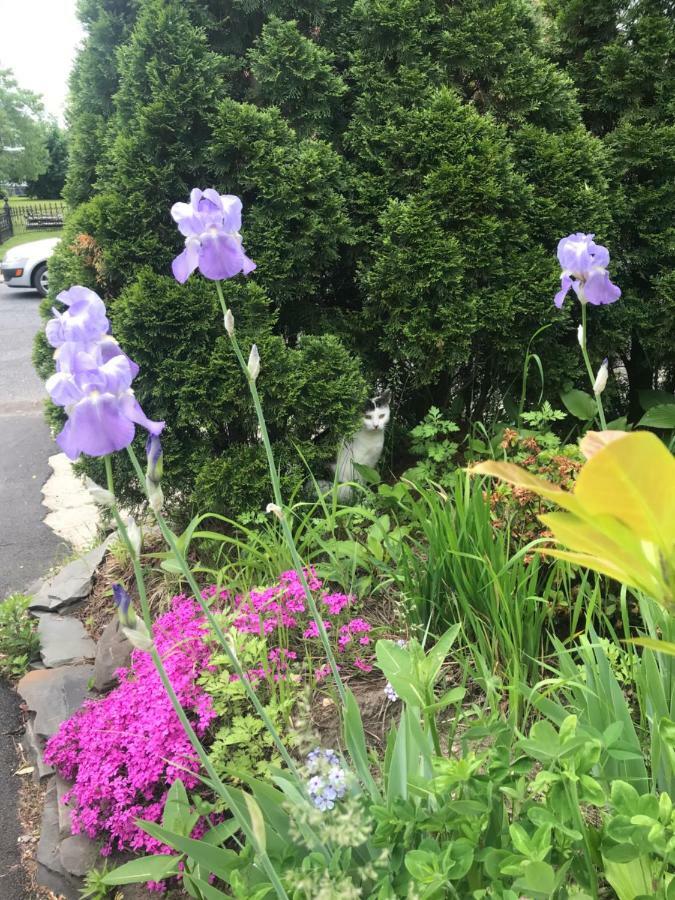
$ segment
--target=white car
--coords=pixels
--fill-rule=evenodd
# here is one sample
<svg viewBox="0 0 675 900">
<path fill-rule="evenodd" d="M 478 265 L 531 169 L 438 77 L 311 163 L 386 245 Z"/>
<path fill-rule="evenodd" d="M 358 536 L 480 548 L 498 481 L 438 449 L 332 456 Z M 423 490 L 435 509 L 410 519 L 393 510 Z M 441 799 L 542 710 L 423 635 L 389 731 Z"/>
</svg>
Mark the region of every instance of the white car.
<svg viewBox="0 0 675 900">
<path fill-rule="evenodd" d="M 49 238 L 19 245 L 9 249 L 0 263 L 0 272 L 5 282 L 9 287 L 24 288 L 33 288 L 43 297 L 47 295 L 48 289 L 48 275 L 47 262 L 59 242 L 60 238 Z"/>
</svg>

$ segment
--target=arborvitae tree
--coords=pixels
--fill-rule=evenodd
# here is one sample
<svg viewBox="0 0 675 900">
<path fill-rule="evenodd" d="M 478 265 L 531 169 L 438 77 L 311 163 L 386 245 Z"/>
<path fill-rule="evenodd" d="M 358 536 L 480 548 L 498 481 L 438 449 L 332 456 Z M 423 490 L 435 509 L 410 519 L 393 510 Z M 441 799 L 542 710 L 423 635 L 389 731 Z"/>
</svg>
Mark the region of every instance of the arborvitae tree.
<svg viewBox="0 0 675 900">
<path fill-rule="evenodd" d="M 572 84 L 544 56 L 543 41 L 529 4 L 512 0 L 496 3 L 468 0 L 440 8 L 426 0 L 358 0 L 355 63 L 359 92 L 345 142 L 355 170 L 356 209 L 369 246 L 359 265 L 370 335 L 375 335 L 382 368 L 394 367 L 410 392 L 410 405 L 416 416 L 432 401 L 443 406 L 458 399 L 468 415 L 478 416 L 501 399 L 520 373 L 524 344 L 540 325 L 550 320 L 558 331 L 554 340 L 548 333 L 546 366 L 549 389 L 556 391 L 577 373 L 575 335 L 567 314 L 555 313 L 550 299 L 556 271 L 554 252 L 558 237 L 582 227 L 606 234 L 604 156 L 600 143 L 585 132 Z"/>
<path fill-rule="evenodd" d="M 579 95 L 587 121 L 603 138 L 611 164 L 609 172 L 611 212 L 615 223 L 611 241 L 617 281 L 623 289 L 622 300 L 607 311 L 606 352 L 615 353 L 627 370 L 629 414 L 634 421 L 642 414 L 640 391 L 652 388 L 675 389 L 675 313 L 673 289 L 675 282 L 675 232 L 671 224 L 675 219 L 675 6 L 671 0 L 607 0 L 593 12 L 596 29 L 585 29 L 581 54 L 577 4 L 569 0 L 555 5 L 555 19 L 562 60 L 580 87 Z"/>
<path fill-rule="evenodd" d="M 176 199 L 185 199 L 194 184 L 204 184 L 208 176 L 205 159 L 209 144 L 210 126 L 220 94 L 219 57 L 208 49 L 203 31 L 192 24 L 183 3 L 178 0 L 146 0 L 140 6 L 138 19 L 129 42 L 118 51 L 120 86 L 115 98 L 115 114 L 108 129 L 106 154 L 100 164 L 97 188 L 105 198 L 107 209 L 104 233 L 97 236 L 102 245 L 111 279 L 110 288 L 117 291 L 134 273 L 134 268 L 140 264 L 151 264 L 160 272 L 168 272 L 170 261 L 181 241 L 168 212 Z"/>
<path fill-rule="evenodd" d="M 103 153 L 107 124 L 113 112 L 112 98 L 118 86 L 117 49 L 127 38 L 136 16 L 139 0 L 80 0 L 77 13 L 87 33 L 70 78 L 70 93 L 67 116 L 70 159 L 64 196 L 73 207 L 91 197 L 96 179 L 97 166 Z"/>
<path fill-rule="evenodd" d="M 334 57 L 330 52 L 302 34 L 295 21 L 285 22 L 273 15 L 264 26 L 254 49 L 248 52 L 254 84 L 251 93 L 254 100 L 260 104 L 277 106 L 290 125 L 302 134 L 330 134 L 333 119 L 338 109 L 338 104 L 348 88 L 334 69 Z"/>
<path fill-rule="evenodd" d="M 549 57 L 556 44 L 539 8 L 527 0 L 459 0 L 442 6 L 427 0 L 278 0 L 224 3 L 219 0 L 140 0 L 137 20 L 127 42 L 116 51 L 119 84 L 97 169 L 96 199 L 85 206 L 97 255 L 89 275 L 109 297 L 116 329 L 143 367 L 137 392 L 149 415 L 168 417 L 167 468 L 178 496 L 234 511 L 253 501 L 252 485 L 262 465 L 254 429 L 222 334 L 212 288 L 196 277 L 180 288 L 168 280 L 170 260 L 183 246 L 168 209 L 195 185 L 241 195 L 244 202 L 244 245 L 259 267 L 248 279 L 229 284 L 236 316 L 249 308 L 241 334 L 260 343 L 264 366 L 259 383 L 288 483 L 300 474 L 292 443 L 315 462 L 333 454 L 341 430 L 355 422 L 365 383 L 394 382 L 398 420 L 419 418 L 433 401 L 465 418 L 500 411 L 519 387 L 524 346 L 541 323 L 554 323 L 539 347 L 545 357 L 547 390 L 553 394 L 579 376 L 575 304 L 558 313 L 551 302 L 559 280 L 555 251 L 560 236 L 584 228 L 606 240 L 610 234 L 605 148 L 584 127 L 572 80 Z M 67 274 L 75 242 L 59 250 L 53 272 Z M 324 429 L 330 442 L 318 450 L 306 439 Z"/>
<path fill-rule="evenodd" d="M 46 129 L 46 146 L 49 158 L 47 170 L 34 180 L 28 182 L 27 190 L 29 195 L 42 199 L 61 199 L 64 187 L 67 169 L 68 153 L 65 132 L 54 123 L 50 123 Z"/>
</svg>

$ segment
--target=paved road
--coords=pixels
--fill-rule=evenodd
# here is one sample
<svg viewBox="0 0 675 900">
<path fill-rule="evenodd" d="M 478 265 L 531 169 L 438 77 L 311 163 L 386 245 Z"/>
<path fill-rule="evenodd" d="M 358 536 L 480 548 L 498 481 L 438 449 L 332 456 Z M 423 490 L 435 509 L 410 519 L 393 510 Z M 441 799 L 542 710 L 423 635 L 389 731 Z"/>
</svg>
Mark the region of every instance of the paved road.
<svg viewBox="0 0 675 900">
<path fill-rule="evenodd" d="M 42 506 L 40 489 L 50 473 L 47 460 L 56 450 L 42 414 L 44 389 L 32 367 L 31 356 L 34 336 L 41 324 L 38 309 L 40 300 L 35 292 L 9 288 L 0 282 L 0 601 L 11 592 L 23 590 L 47 571 L 65 550 L 62 543 L 41 520 L 46 511 Z M 12 732 L 21 724 L 15 693 L 0 681 L 0 809 L 3 813 L 0 831 L 0 897 L 4 900 L 25 900 L 26 896 L 18 863 L 17 840 L 19 833 L 16 818 L 16 758 Z"/>
</svg>

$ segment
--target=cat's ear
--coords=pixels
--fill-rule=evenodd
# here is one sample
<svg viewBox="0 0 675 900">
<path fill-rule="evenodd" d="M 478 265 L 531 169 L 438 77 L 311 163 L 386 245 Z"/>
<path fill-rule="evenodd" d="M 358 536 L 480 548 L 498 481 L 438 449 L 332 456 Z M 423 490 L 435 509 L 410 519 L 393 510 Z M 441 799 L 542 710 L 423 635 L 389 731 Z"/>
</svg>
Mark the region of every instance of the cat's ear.
<svg viewBox="0 0 675 900">
<path fill-rule="evenodd" d="M 391 401 L 391 390 L 387 388 L 380 395 L 377 399 L 379 406 L 389 406 Z"/>
</svg>

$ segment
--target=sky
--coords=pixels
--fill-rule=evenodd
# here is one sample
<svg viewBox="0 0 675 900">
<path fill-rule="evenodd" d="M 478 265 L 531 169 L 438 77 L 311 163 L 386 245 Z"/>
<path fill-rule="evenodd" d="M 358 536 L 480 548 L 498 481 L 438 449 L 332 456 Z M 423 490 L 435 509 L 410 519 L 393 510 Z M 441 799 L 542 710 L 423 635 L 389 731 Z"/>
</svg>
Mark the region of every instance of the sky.
<svg viewBox="0 0 675 900">
<path fill-rule="evenodd" d="M 76 0 L 0 0 L 0 69 L 12 69 L 16 80 L 20 86 L 41 95 L 47 112 L 54 116 L 63 125 L 65 102 L 68 89 L 68 78 L 83 32 L 75 13 Z"/>
</svg>

